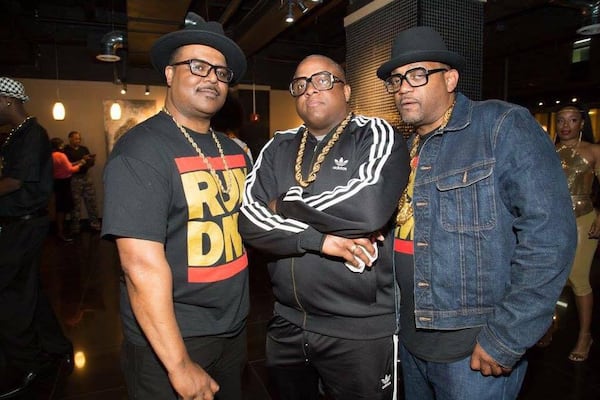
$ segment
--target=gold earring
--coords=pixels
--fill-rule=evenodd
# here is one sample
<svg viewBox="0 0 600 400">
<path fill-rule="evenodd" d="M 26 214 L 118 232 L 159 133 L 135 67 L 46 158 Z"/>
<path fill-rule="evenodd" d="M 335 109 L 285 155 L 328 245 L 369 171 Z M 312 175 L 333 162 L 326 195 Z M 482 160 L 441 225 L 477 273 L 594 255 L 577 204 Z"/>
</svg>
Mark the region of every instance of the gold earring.
<svg viewBox="0 0 600 400">
<path fill-rule="evenodd" d="M 7 106 L 10 106 L 11 104 L 11 102 L 7 102 Z"/>
</svg>

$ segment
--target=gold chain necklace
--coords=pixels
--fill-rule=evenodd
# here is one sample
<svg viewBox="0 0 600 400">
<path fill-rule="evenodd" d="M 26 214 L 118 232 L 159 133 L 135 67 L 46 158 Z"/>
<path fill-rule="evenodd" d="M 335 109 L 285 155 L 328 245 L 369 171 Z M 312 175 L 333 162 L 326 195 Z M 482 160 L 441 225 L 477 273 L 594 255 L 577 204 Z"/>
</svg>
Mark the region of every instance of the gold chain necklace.
<svg viewBox="0 0 600 400">
<path fill-rule="evenodd" d="M 11 140 L 11 139 L 16 132 L 20 130 L 23 125 L 28 121 L 34 117 L 32 116 L 27 116 L 19 125 L 12 129 L 10 131 L 8 135 L 2 144 L 2 149 L 6 148 Z M 1 175 L 4 163 L 4 157 L 0 157 L 0 173 Z"/>
<path fill-rule="evenodd" d="M 27 116 L 19 125 L 14 128 L 10 130 L 9 134 L 6 138 L 3 144 L 3 147 L 6 147 L 10 141 L 12 137 L 16 132 L 20 130 L 23 125 L 29 120 L 33 118 L 33 116 Z"/>
<path fill-rule="evenodd" d="M 222 193 L 229 194 L 232 186 L 233 178 L 233 173 L 229 168 L 221 145 L 212 127 L 209 127 L 209 131 L 216 145 L 225 169 L 224 178 L 225 176 L 225 183 L 220 179 L 209 160 L 203 153 L 199 147 L 186 130 L 164 106 L 162 111 L 172 118 L 172 119 L 181 132 L 202 159 L 205 164 L 208 165 L 211 174 L 218 183 Z"/>
<path fill-rule="evenodd" d="M 415 133 L 409 154 L 411 170 L 408 183 L 401 196 L 398 205 L 398 210 L 396 218 L 396 222 L 399 227 L 409 221 L 414 215 L 414 210 L 412 206 L 412 200 L 408 194 L 409 188 L 410 185 L 414 185 L 414 180 L 416 173 L 417 163 L 417 157 L 420 141 L 420 134 Z M 449 121 L 456 101 L 454 101 L 444 114 L 440 127 L 435 130 L 440 131 L 445 128 Z"/>
<path fill-rule="evenodd" d="M 309 131 L 307 127 L 303 133 L 296 159 L 295 168 L 295 178 L 298 184 L 302 187 L 306 187 L 310 184 L 315 181 L 317 175 L 320 170 L 322 163 L 329 152 L 334 145 L 354 114 L 349 113 L 347 117 L 343 120 L 325 146 L 319 154 L 316 161 L 313 165 L 311 171 L 306 179 L 303 178 L 301 170 L 302 163 Z"/>
</svg>

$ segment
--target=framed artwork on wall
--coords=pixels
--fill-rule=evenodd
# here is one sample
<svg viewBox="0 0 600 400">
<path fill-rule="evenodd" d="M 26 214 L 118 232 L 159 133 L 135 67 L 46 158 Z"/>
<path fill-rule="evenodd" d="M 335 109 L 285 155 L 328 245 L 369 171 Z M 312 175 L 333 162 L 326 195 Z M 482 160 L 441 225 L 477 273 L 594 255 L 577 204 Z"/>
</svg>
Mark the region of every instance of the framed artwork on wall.
<svg viewBox="0 0 600 400">
<path fill-rule="evenodd" d="M 156 104 L 156 100 L 103 100 L 103 107 L 104 125 L 107 151 L 109 155 L 117 140 L 133 127 L 143 121 L 157 113 Z M 118 104 L 120 111 L 120 116 L 116 115 L 111 116 L 111 108 L 114 104 Z M 118 119 L 113 119 L 118 116 Z"/>
</svg>

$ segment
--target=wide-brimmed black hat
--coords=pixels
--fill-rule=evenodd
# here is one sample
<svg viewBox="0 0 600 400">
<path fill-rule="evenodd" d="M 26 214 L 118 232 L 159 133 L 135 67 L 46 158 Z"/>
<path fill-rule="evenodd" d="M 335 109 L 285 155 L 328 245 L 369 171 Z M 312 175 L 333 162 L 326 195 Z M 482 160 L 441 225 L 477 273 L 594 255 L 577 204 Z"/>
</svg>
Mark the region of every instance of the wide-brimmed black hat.
<svg viewBox="0 0 600 400">
<path fill-rule="evenodd" d="M 377 76 L 384 80 L 389 77 L 392 71 L 401 66 L 412 63 L 422 61 L 440 62 L 448 65 L 460 72 L 463 72 L 466 63 L 464 57 L 457 53 L 448 50 L 446 45 L 439 33 L 430 27 L 422 26 L 418 26 L 400 32 L 394 41 L 391 54 L 391 59 L 379 67 L 377 71 Z"/>
<path fill-rule="evenodd" d="M 212 47 L 219 51 L 224 55 L 228 67 L 233 70 L 233 77 L 232 84 L 237 83 L 244 75 L 247 67 L 246 58 L 240 47 L 232 40 L 226 36 L 221 24 L 215 21 L 206 21 L 197 15 L 194 15 L 194 23 L 187 26 L 183 29 L 169 33 L 159 38 L 153 45 L 150 52 L 152 63 L 160 73 L 164 73 L 164 69 L 169 63 L 171 56 L 176 49 L 185 45 L 197 44 Z"/>
</svg>

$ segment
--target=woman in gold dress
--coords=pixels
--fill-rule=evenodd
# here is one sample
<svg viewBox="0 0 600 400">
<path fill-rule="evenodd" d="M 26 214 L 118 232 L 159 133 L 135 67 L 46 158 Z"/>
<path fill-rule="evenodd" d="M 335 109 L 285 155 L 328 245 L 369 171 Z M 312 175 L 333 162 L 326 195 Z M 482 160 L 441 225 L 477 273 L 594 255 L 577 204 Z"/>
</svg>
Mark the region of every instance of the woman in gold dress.
<svg viewBox="0 0 600 400">
<path fill-rule="evenodd" d="M 578 241 L 577 250 L 568 282 L 574 292 L 579 322 L 579 332 L 577 341 L 569 356 L 570 360 L 578 362 L 586 360 L 593 342 L 591 330 L 593 300 L 592 289 L 590 285 L 590 269 L 597 245 L 597 240 L 600 236 L 600 213 L 596 212 L 592 200 L 592 188 L 594 181 L 600 173 L 600 145 L 594 143 L 591 126 L 585 124 L 587 112 L 574 105 L 562 107 L 558 112 L 556 121 L 557 137 L 556 150 L 559 156 L 566 175 L 572 200 L 573 208 L 577 219 L 578 235 Z"/>
</svg>

